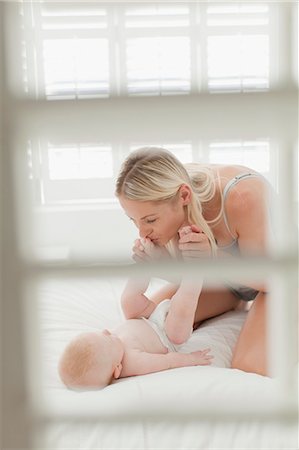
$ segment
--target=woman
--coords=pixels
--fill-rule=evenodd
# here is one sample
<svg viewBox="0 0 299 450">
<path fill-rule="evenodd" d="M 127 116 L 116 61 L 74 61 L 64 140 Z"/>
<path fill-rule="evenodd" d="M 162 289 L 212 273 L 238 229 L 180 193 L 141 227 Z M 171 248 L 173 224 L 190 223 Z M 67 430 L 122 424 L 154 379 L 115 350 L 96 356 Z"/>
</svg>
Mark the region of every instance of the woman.
<svg viewBox="0 0 299 450">
<path fill-rule="evenodd" d="M 193 164 L 183 165 L 169 152 L 163 149 L 150 147 L 140 149 L 130 154 L 124 163 L 117 180 L 116 193 L 122 207 L 126 213 L 139 229 L 140 238 L 135 243 L 133 249 L 135 262 L 162 256 L 166 253 L 174 257 L 181 255 L 185 260 L 210 256 L 259 255 L 266 253 L 268 238 L 267 182 L 257 172 L 242 166 L 209 165 Z M 256 283 L 250 283 L 250 287 L 227 284 L 221 288 L 213 289 L 203 287 L 198 298 L 193 321 L 195 326 L 206 319 L 236 308 L 242 300 L 255 300 L 250 309 L 233 356 L 232 367 L 265 375 L 267 371 L 265 335 L 265 287 Z M 178 289 L 178 285 L 170 284 L 156 294 L 151 300 L 157 303 L 166 298 L 172 298 Z M 141 239 L 149 240 L 158 251 L 150 254 L 144 251 Z M 179 239 L 178 231 L 185 225 L 191 225 L 192 231 Z"/>
</svg>

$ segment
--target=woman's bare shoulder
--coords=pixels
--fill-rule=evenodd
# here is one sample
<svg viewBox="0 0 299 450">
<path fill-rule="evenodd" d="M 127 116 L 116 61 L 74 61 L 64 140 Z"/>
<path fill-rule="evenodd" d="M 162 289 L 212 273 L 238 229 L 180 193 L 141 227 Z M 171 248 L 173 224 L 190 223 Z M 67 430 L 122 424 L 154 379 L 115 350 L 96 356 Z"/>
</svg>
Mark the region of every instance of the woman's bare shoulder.
<svg viewBox="0 0 299 450">
<path fill-rule="evenodd" d="M 232 207 L 241 207 L 240 203 L 245 204 L 249 201 L 259 196 L 263 191 L 267 192 L 268 185 L 264 177 L 257 171 L 247 166 L 239 165 L 209 164 L 204 166 L 209 168 L 214 172 L 215 178 L 219 180 L 222 192 L 223 192 L 227 184 L 240 175 L 251 174 L 255 176 L 245 178 L 239 180 L 231 186 L 225 200 L 226 206 L 227 208 L 231 204 Z M 194 163 L 194 165 L 200 169 L 201 163 Z"/>
<path fill-rule="evenodd" d="M 220 179 L 224 181 L 224 184 L 232 179 L 237 176 L 245 174 L 253 174 L 260 175 L 258 172 L 251 168 L 247 166 L 239 165 L 222 165 L 214 164 L 216 165 L 211 165 L 211 169 L 212 167 L 218 174 L 220 178 Z"/>
<path fill-rule="evenodd" d="M 240 234 L 246 235 L 251 233 L 249 229 L 259 226 L 262 230 L 266 222 L 268 194 L 268 186 L 263 177 L 248 177 L 234 185 L 230 190 L 225 201 L 225 206 L 227 214 L 229 218 L 231 228 L 235 234 L 240 236 Z"/>
</svg>

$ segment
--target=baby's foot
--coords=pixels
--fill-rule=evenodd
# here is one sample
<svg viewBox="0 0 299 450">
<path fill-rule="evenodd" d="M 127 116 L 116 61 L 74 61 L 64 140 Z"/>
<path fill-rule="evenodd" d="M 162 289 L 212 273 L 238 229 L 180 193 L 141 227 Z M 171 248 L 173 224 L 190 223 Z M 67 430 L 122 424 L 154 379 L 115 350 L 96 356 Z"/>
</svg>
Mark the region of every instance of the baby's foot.
<svg viewBox="0 0 299 450">
<path fill-rule="evenodd" d="M 145 252 L 150 256 L 152 256 L 154 244 L 152 242 L 149 238 L 142 238 L 141 240 L 141 244 L 143 247 Z"/>
<path fill-rule="evenodd" d="M 142 238 L 141 240 L 141 244 L 143 247 L 146 254 L 151 258 L 159 258 L 161 255 L 161 249 L 157 246 L 148 238 Z"/>
</svg>

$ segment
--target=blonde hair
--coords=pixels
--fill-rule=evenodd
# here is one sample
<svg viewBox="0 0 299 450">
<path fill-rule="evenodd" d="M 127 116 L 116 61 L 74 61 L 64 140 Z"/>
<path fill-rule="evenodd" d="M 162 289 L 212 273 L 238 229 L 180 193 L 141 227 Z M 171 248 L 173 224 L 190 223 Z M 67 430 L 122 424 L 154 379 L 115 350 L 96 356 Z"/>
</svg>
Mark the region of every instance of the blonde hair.
<svg viewBox="0 0 299 450">
<path fill-rule="evenodd" d="M 216 181 L 212 170 L 209 166 L 201 164 L 195 163 L 189 163 L 185 165 L 185 166 L 191 180 L 194 192 L 198 197 L 201 204 L 212 200 L 216 193 L 217 188 L 216 185 Z M 207 221 L 208 224 L 215 224 L 219 221 L 222 216 L 224 207 L 224 202 L 222 193 L 220 177 L 217 171 L 217 180 L 220 196 L 220 210 L 217 216 L 211 220 Z"/>
<path fill-rule="evenodd" d="M 196 224 L 207 236 L 209 240 L 213 254 L 216 253 L 217 246 L 216 241 L 208 223 L 203 217 L 202 208 L 202 203 L 206 202 L 212 199 L 216 191 L 216 185 L 213 173 L 208 167 L 203 167 L 200 165 L 189 165 L 185 167 L 171 152 L 162 148 L 154 147 L 145 147 L 135 151 L 130 154 L 123 164 L 116 183 L 116 196 L 123 196 L 128 199 L 139 201 L 156 201 L 160 202 L 169 201 L 175 199 L 179 191 L 180 187 L 184 184 L 188 185 L 191 191 L 191 202 L 186 206 L 187 212 L 187 219 L 190 224 Z M 221 216 L 219 215 L 211 222 L 215 222 Z M 173 249 L 173 244 L 170 242 L 169 249 Z"/>
</svg>

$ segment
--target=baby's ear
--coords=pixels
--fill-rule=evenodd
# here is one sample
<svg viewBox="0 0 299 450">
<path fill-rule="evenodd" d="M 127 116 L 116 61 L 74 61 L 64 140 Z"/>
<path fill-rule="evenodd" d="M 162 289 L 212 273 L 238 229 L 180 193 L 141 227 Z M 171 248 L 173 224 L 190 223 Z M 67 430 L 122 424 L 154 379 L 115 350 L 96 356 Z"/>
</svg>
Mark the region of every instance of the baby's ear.
<svg viewBox="0 0 299 450">
<path fill-rule="evenodd" d="M 117 365 L 113 373 L 113 377 L 114 379 L 118 379 L 120 376 L 122 369 L 122 365 L 121 363 Z"/>
</svg>

